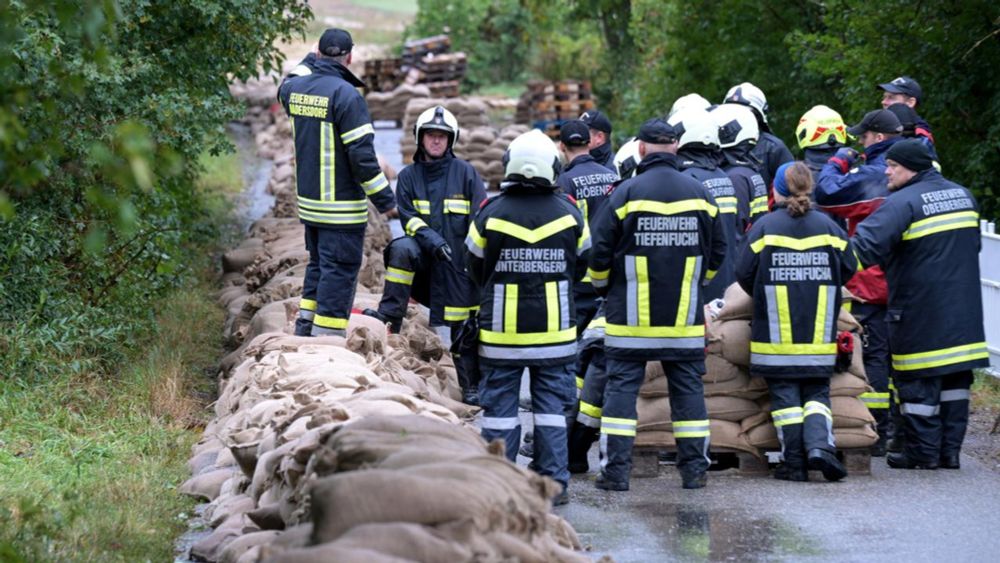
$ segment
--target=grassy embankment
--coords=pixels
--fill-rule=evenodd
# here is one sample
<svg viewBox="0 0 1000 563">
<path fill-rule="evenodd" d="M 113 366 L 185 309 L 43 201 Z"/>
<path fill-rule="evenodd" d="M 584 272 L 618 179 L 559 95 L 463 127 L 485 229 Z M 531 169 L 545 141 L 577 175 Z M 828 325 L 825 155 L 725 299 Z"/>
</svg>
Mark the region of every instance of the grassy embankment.
<svg viewBox="0 0 1000 563">
<path fill-rule="evenodd" d="M 72 560 L 77 561 L 171 561 L 174 541 L 186 528 L 186 517 L 195 503 L 175 492 L 188 475 L 185 461 L 206 417 L 204 406 L 213 386 L 207 374 L 221 355 L 221 329 L 223 313 L 214 300 L 214 250 L 211 246 L 189 249 L 193 271 L 187 284 L 156 304 L 158 327 L 150 337 L 130 345 L 129 361 L 114 373 L 58 377 L 45 381 L 27 378 L 0 378 L 0 561 Z M 230 220 L 226 196 L 243 187 L 238 154 L 203 158 L 207 170 L 198 185 L 208 194 L 213 216 L 222 221 Z"/>
<path fill-rule="evenodd" d="M 994 377 L 982 371 L 977 372 L 975 381 L 972 388 L 973 401 L 973 406 L 977 408 L 986 408 L 996 413 L 1000 413 L 1000 378 Z"/>
</svg>

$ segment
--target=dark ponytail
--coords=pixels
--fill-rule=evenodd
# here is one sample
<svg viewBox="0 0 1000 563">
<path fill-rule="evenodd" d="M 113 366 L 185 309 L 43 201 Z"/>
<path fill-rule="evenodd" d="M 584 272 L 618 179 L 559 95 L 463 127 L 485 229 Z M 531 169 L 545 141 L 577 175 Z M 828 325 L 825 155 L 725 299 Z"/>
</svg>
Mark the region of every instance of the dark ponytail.
<svg viewBox="0 0 1000 563">
<path fill-rule="evenodd" d="M 785 178 L 789 194 L 786 199 L 786 208 L 789 214 L 793 217 L 799 217 L 805 215 L 811 208 L 811 201 L 810 197 L 813 187 L 813 176 L 811 171 L 805 163 L 801 162 L 795 162 L 788 167 L 785 171 Z"/>
</svg>

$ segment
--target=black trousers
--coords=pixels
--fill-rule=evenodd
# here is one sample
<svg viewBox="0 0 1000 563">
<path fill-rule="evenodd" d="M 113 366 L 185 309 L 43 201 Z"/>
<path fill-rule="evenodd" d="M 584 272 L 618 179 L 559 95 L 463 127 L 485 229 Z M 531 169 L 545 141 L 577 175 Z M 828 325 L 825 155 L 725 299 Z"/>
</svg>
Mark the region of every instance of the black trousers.
<svg viewBox="0 0 1000 563">
<path fill-rule="evenodd" d="M 910 459 L 919 462 L 937 462 L 942 456 L 959 454 L 965 436 L 969 412 L 970 390 L 974 377 L 970 369 L 940 376 L 922 377 L 909 377 L 898 371 L 895 377 L 900 399 L 900 411 L 903 423 L 904 451 Z"/>
<path fill-rule="evenodd" d="M 771 414 L 782 448 L 782 458 L 785 463 L 793 467 L 806 467 L 806 453 L 814 448 L 835 452 L 829 394 L 829 378 L 804 378 L 798 379 L 766 378 L 771 398 Z"/>
</svg>

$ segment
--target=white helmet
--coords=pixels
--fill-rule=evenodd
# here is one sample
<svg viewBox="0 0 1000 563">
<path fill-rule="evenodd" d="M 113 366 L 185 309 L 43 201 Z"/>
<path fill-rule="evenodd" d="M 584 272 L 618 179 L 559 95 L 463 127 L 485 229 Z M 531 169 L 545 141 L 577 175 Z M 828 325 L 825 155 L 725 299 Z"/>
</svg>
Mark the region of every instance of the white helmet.
<svg viewBox="0 0 1000 563">
<path fill-rule="evenodd" d="M 449 144 L 448 148 L 452 149 L 459 137 L 460 129 L 456 118 L 451 112 L 442 106 L 438 105 L 428 109 L 421 113 L 414 124 L 414 136 L 419 146 L 421 136 L 424 131 L 429 130 L 439 130 L 449 134 Z"/>
<path fill-rule="evenodd" d="M 537 128 L 522 134 L 510 143 L 503 157 L 504 173 L 504 179 L 510 181 L 529 181 L 533 183 L 553 185 L 561 168 L 559 151 L 554 142 Z"/>
<path fill-rule="evenodd" d="M 768 108 L 766 97 L 763 92 L 759 88 L 748 82 L 744 82 L 729 89 L 722 103 L 735 103 L 745 105 L 750 107 L 757 112 L 762 120 L 766 123 L 766 115 Z"/>
<path fill-rule="evenodd" d="M 696 93 L 691 93 L 677 99 L 673 104 L 668 115 L 668 118 L 678 112 L 689 108 L 693 108 L 707 110 L 711 107 L 711 103 L 701 95 Z"/>
<path fill-rule="evenodd" d="M 678 148 L 682 148 L 688 145 L 701 145 L 707 148 L 716 149 L 720 147 L 719 132 L 716 122 L 712 115 L 707 110 L 696 108 L 686 108 L 669 117 L 668 123 L 676 128 L 679 136 Z"/>
<path fill-rule="evenodd" d="M 756 144 L 759 136 L 759 125 L 753 112 L 748 106 L 732 103 L 726 103 L 716 107 L 711 114 L 716 120 L 721 148 L 726 149 L 747 141 Z"/>
<path fill-rule="evenodd" d="M 632 138 L 620 147 L 614 158 L 614 163 L 617 169 L 620 179 L 626 179 L 632 177 L 635 173 L 638 165 L 641 160 L 639 153 L 639 142 L 637 138 Z"/>
</svg>

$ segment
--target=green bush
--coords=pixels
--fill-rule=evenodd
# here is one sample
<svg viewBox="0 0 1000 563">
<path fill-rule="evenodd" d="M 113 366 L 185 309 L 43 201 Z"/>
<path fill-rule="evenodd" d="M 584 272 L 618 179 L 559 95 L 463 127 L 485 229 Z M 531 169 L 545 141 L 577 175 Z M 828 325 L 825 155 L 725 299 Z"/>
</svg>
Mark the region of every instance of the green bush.
<svg viewBox="0 0 1000 563">
<path fill-rule="evenodd" d="M 195 186 L 202 152 L 230 150 L 223 125 L 243 112 L 228 92 L 228 82 L 280 67 L 281 57 L 273 43 L 301 32 L 310 13 L 307 5 L 293 0 L 201 0 L 181 3 L 162 0 L 7 0 L 0 7 L 0 193 L 0 374 L 19 377 L 44 377 L 53 370 L 90 371 L 118 363 L 131 342 L 148 330 L 160 297 L 185 277 L 189 248 L 216 236 L 207 201 Z"/>
</svg>

